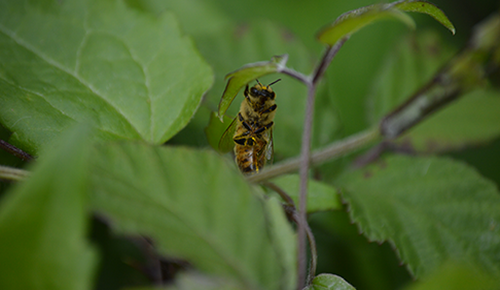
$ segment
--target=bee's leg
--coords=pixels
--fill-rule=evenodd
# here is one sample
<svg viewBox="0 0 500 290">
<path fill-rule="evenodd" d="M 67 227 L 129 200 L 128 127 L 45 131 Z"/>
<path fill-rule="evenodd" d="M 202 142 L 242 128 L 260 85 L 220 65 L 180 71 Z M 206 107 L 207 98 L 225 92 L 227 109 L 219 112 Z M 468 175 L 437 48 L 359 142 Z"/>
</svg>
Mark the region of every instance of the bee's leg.
<svg viewBox="0 0 500 290">
<path fill-rule="evenodd" d="M 252 131 L 252 127 L 249 123 L 245 121 L 241 114 L 242 113 L 238 113 L 238 117 L 240 121 L 246 130 L 251 131 Z"/>
<path fill-rule="evenodd" d="M 244 91 L 244 95 L 247 100 L 249 97 L 249 87 L 247 83 L 245 90 Z"/>
<path fill-rule="evenodd" d="M 264 114 L 270 113 L 276 110 L 277 109 L 277 105 L 275 104 L 273 105 L 265 110 L 264 110 L 261 112 L 259 113 Z"/>
<path fill-rule="evenodd" d="M 255 134 L 258 134 L 263 132 L 264 131 L 269 129 L 273 126 L 274 122 L 271 122 L 267 124 L 266 125 L 261 127 L 254 131 Z"/>
</svg>

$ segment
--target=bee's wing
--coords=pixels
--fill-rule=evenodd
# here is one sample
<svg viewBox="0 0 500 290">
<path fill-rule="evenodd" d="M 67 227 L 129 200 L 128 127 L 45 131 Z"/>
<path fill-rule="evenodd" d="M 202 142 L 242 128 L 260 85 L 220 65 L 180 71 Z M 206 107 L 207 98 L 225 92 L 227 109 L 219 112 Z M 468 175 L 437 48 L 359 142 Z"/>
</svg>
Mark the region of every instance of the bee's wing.
<svg viewBox="0 0 500 290">
<path fill-rule="evenodd" d="M 270 161 L 272 164 L 272 160 L 274 156 L 274 151 L 273 132 L 273 127 L 272 127 L 267 131 L 269 135 L 269 137 L 268 142 L 266 146 L 265 153 L 266 159 Z"/>
<path fill-rule="evenodd" d="M 233 136 L 237 126 L 237 122 L 236 121 L 237 117 L 235 117 L 228 127 L 226 129 L 222 135 L 219 141 L 218 148 L 220 152 L 225 153 L 230 152 L 234 147 L 234 145 Z"/>
</svg>

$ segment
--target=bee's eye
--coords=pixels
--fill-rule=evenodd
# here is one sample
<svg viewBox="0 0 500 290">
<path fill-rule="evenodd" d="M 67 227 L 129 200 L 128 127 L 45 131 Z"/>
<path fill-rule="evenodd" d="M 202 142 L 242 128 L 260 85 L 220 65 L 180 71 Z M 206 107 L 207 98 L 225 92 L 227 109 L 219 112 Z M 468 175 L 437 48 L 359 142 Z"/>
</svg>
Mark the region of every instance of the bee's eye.
<svg viewBox="0 0 500 290">
<path fill-rule="evenodd" d="M 258 95 L 259 93 L 259 92 L 254 86 L 251 90 L 251 93 L 255 95 Z"/>
</svg>

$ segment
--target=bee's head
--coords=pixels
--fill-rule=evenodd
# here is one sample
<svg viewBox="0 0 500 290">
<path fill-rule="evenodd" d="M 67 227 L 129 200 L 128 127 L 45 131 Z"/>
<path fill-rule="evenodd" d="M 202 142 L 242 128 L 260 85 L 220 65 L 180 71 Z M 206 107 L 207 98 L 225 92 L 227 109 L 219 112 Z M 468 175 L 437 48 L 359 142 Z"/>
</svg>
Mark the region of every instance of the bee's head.
<svg viewBox="0 0 500 290">
<path fill-rule="evenodd" d="M 245 94 L 248 95 L 253 98 L 263 99 L 268 100 L 266 99 L 270 99 L 274 100 L 275 96 L 275 94 L 271 88 L 270 86 L 281 80 L 282 79 L 279 79 L 275 81 L 266 86 L 261 84 L 258 80 L 256 85 L 249 89 L 247 84 L 247 86 L 245 90 Z"/>
</svg>

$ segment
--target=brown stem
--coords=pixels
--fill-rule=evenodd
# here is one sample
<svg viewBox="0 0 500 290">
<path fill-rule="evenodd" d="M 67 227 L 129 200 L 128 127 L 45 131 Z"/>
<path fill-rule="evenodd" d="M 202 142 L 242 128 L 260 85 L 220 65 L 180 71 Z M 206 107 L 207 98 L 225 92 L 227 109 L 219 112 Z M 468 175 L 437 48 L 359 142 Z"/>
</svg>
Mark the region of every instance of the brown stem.
<svg viewBox="0 0 500 290">
<path fill-rule="evenodd" d="M 308 86 L 308 95 L 307 100 L 304 126 L 302 138 L 302 145 L 301 149 L 299 174 L 300 176 L 300 191 L 299 200 L 298 221 L 305 221 L 307 218 L 306 214 L 307 200 L 306 201 L 307 193 L 308 175 L 311 156 L 310 157 L 311 135 L 315 96 L 315 85 L 313 84 Z M 298 260 L 298 282 L 297 289 L 301 289 L 305 286 L 306 280 L 306 266 L 307 262 L 306 247 L 306 230 L 303 222 L 299 222 L 297 230 Z"/>
<path fill-rule="evenodd" d="M 284 208 L 287 215 L 290 219 L 294 221 L 297 225 L 301 224 L 306 230 L 306 235 L 308 240 L 311 253 L 311 259 L 308 273 L 306 282 L 308 284 L 312 283 L 312 280 L 315 276 L 317 264 L 317 249 L 313 233 L 308 224 L 306 219 L 301 219 L 297 212 L 293 199 L 282 189 L 274 183 L 265 181 L 267 182 L 261 183 L 270 188 L 279 194 L 285 202 Z"/>
<path fill-rule="evenodd" d="M 335 43 L 335 45 L 328 47 L 327 51 L 326 51 L 317 67 L 313 74 L 313 84 L 317 84 L 317 82 L 321 79 L 334 57 L 338 52 L 340 49 L 349 38 L 349 36 L 346 36 Z"/>
<path fill-rule="evenodd" d="M 347 154 L 363 148 L 379 140 L 380 134 L 377 128 L 373 128 L 356 134 L 335 142 L 328 146 L 312 152 L 310 165 L 318 165 L 338 158 Z M 251 182 L 257 183 L 288 173 L 296 171 L 300 168 L 300 158 L 291 158 L 264 169 L 256 174 L 248 176 L 247 180 Z"/>
<path fill-rule="evenodd" d="M 20 149 L 3 140 L 0 139 L 0 148 L 1 148 L 13 155 L 25 161 L 29 161 L 34 159 L 34 157 Z"/>
</svg>

